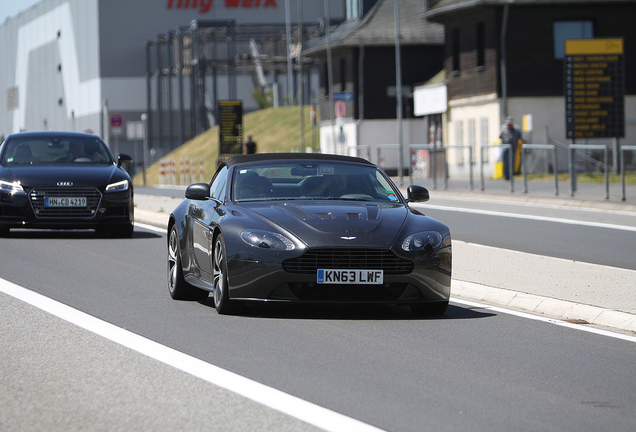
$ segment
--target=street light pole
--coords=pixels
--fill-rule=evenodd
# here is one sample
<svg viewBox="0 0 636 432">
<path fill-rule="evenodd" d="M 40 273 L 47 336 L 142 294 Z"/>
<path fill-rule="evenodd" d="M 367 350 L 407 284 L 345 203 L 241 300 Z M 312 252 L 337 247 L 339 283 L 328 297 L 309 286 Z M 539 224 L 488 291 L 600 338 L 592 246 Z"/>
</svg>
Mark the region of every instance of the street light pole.
<svg viewBox="0 0 636 432">
<path fill-rule="evenodd" d="M 398 139 L 399 148 L 398 161 L 398 173 L 400 186 L 403 186 L 403 151 L 402 108 L 402 90 L 401 67 L 400 36 L 400 29 L 399 0 L 394 0 L 395 39 L 396 85 L 396 99 L 397 117 Z"/>
<path fill-rule="evenodd" d="M 286 37 L 287 41 L 286 45 L 287 49 L 287 89 L 288 105 L 293 105 L 293 73 L 292 69 L 291 46 L 292 42 L 291 37 L 291 26 L 290 9 L 289 0 L 285 0 L 285 6 L 286 28 Z"/>
</svg>

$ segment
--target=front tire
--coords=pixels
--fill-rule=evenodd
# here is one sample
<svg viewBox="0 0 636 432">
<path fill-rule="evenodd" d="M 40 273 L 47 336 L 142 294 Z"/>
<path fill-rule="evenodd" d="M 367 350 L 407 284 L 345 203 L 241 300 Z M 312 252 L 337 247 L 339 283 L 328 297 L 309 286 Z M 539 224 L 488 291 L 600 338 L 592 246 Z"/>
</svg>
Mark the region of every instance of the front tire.
<svg viewBox="0 0 636 432">
<path fill-rule="evenodd" d="M 185 281 L 181 264 L 178 229 L 174 224 L 170 232 L 168 246 L 167 268 L 168 284 L 169 293 L 174 300 L 205 300 L 209 295 L 208 291 L 197 288 Z"/>
<path fill-rule="evenodd" d="M 233 313 L 235 309 L 234 304 L 229 298 L 229 290 L 227 264 L 227 255 L 225 249 L 223 236 L 220 232 L 215 240 L 215 243 L 213 255 L 213 283 L 214 287 L 213 292 L 214 303 L 216 309 L 219 314 L 229 314 Z"/>
</svg>

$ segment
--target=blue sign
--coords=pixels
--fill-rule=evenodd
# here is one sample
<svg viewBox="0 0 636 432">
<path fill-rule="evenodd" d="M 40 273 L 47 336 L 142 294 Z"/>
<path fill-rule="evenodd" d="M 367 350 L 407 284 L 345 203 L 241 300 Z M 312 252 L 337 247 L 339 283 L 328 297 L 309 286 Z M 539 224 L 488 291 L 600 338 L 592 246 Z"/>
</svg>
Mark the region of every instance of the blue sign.
<svg viewBox="0 0 636 432">
<path fill-rule="evenodd" d="M 354 92 L 334 92 L 333 95 L 333 99 L 334 101 L 353 102 L 354 98 Z"/>
</svg>

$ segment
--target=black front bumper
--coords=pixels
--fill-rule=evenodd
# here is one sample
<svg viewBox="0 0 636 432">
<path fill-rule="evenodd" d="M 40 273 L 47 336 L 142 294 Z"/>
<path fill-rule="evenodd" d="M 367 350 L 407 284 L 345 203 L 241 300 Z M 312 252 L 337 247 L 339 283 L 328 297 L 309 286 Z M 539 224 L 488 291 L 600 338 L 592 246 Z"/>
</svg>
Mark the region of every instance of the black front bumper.
<svg viewBox="0 0 636 432">
<path fill-rule="evenodd" d="M 12 194 L 0 193 L 0 228 L 34 228 L 57 229 L 89 229 L 126 227 L 132 225 L 134 218 L 133 191 L 128 191 L 109 193 L 102 193 L 94 188 L 79 189 L 71 190 L 33 189 L 24 194 Z M 45 206 L 45 197 L 52 196 L 79 196 L 87 198 L 87 205 L 83 207 L 63 207 L 53 208 Z"/>
</svg>

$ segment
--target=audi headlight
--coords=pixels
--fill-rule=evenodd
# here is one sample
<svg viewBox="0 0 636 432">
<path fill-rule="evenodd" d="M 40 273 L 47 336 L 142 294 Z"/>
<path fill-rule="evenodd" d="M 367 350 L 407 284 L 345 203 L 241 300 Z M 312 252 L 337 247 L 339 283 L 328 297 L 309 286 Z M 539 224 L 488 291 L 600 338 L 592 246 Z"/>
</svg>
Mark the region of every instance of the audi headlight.
<svg viewBox="0 0 636 432">
<path fill-rule="evenodd" d="M 402 250 L 409 252 L 424 250 L 432 250 L 441 245 L 443 238 L 439 232 L 435 231 L 426 231 L 423 232 L 412 234 L 405 238 L 402 244 Z"/>
<path fill-rule="evenodd" d="M 21 185 L 19 181 L 11 182 L 0 180 L 0 191 L 3 192 L 11 194 L 24 194 L 25 192 Z"/>
<path fill-rule="evenodd" d="M 288 238 L 281 234 L 260 230 L 245 230 L 241 232 L 241 239 L 251 246 L 267 249 L 288 251 L 295 249 L 295 244 Z"/>
<path fill-rule="evenodd" d="M 129 184 L 128 180 L 125 180 L 114 183 L 108 184 L 105 190 L 107 192 L 119 192 L 128 190 L 129 186 Z"/>
</svg>

